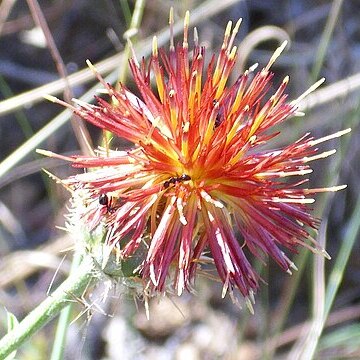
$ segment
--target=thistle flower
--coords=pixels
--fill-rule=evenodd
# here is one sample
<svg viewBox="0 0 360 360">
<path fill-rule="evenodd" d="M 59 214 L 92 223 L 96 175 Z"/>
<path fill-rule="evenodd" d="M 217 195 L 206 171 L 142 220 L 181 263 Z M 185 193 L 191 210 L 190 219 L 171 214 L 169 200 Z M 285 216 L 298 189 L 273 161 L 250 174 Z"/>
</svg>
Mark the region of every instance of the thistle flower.
<svg viewBox="0 0 360 360">
<path fill-rule="evenodd" d="M 311 196 L 319 192 L 336 191 L 345 186 L 312 189 L 306 188 L 307 180 L 303 176 L 311 173 L 310 162 L 333 154 L 335 150 L 318 153 L 317 144 L 344 134 L 347 130 L 316 140 L 309 133 L 283 148 L 269 149 L 272 139 L 279 134 L 272 128 L 297 114 L 299 100 L 323 82 L 318 82 L 296 101 L 287 101 L 286 88 L 290 77 L 285 78 L 277 90 L 271 94 L 273 73 L 269 70 L 287 43 L 277 49 L 266 66 L 257 73 L 255 66 L 241 74 L 232 85 L 228 80 L 236 63 L 237 49 L 233 44 L 241 22 L 228 23 L 220 53 L 212 56 L 209 65 L 205 68 L 205 48 L 199 45 L 196 30 L 192 53 L 188 48 L 189 13 L 185 16 L 183 44 L 175 46 L 172 36 L 168 53 L 158 47 L 154 37 L 152 56 L 147 64 L 144 60 L 139 64 L 135 57 L 130 60 L 130 67 L 139 95 L 135 95 L 122 84 L 117 91 L 104 81 L 90 63 L 111 99 L 108 101 L 96 96 L 97 106 L 75 101 L 78 106 L 73 106 L 55 98 L 51 100 L 69 107 L 80 117 L 97 126 L 133 143 L 133 147 L 126 151 L 111 150 L 100 148 L 95 156 L 66 158 L 76 167 L 92 170 L 69 178 L 63 181 L 85 205 L 73 210 L 91 232 L 101 223 L 106 229 L 105 243 L 124 260 L 133 257 L 146 246 L 146 251 L 137 270 L 147 288 L 156 292 L 164 293 L 170 283 L 179 295 L 185 290 L 191 290 L 197 271 L 206 263 L 213 263 L 223 284 L 223 296 L 236 287 L 249 303 L 259 286 L 259 276 L 252 267 L 244 250 L 263 260 L 267 254 L 276 261 L 282 269 L 290 273 L 295 266 L 283 251 L 296 252 L 299 245 L 328 256 L 310 235 L 309 230 L 318 226 L 319 220 L 310 215 L 308 207 L 314 200 Z M 173 18 L 171 12 L 170 29 L 172 34 Z M 152 79 L 156 85 L 153 91 Z"/>
</svg>

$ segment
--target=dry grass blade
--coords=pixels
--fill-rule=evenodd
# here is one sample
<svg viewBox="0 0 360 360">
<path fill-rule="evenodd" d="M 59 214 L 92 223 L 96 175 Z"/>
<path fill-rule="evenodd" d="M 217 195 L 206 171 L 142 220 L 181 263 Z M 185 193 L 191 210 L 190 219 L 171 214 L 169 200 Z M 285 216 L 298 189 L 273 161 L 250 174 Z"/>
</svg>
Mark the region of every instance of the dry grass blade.
<svg viewBox="0 0 360 360">
<path fill-rule="evenodd" d="M 63 91 L 66 85 L 63 79 L 60 79 L 37 88 L 0 102 L 0 115 L 8 113 L 20 107 L 36 103 L 43 100 L 43 95 L 46 94 L 56 95 Z M 225 0 L 220 2 L 216 0 L 210 0 L 203 3 L 191 12 L 190 25 L 193 26 L 202 23 L 212 16 L 219 13 L 238 2 L 240 0 Z M 94 64 L 100 74 L 105 75 L 118 68 L 119 64 L 122 60 L 123 54 L 119 53 L 112 56 L 98 63 Z M 91 70 L 87 68 L 70 75 L 68 79 L 70 86 L 74 86 L 94 80 L 94 76 Z M 152 36 L 139 42 L 135 49 L 140 56 L 145 56 L 149 54 L 149 44 L 152 44 Z M 159 47 L 163 46 L 169 39 L 168 29 L 166 28 L 157 35 Z M 182 32 L 183 28 L 183 21 L 181 20 L 174 25 L 174 34 L 175 36 Z"/>
<path fill-rule="evenodd" d="M 328 103 L 337 99 L 340 99 L 350 95 L 360 89 L 360 73 L 357 73 L 335 83 L 322 88 L 317 90 L 309 95 L 304 99 L 303 99 L 299 105 L 299 111 L 306 111 L 318 106 Z"/>
<path fill-rule="evenodd" d="M 278 41 L 279 45 L 286 41 L 289 43 L 291 41 L 287 33 L 282 29 L 278 27 L 274 26 L 263 26 L 253 31 L 246 36 L 239 46 L 238 51 L 240 55 L 238 62 L 239 68 L 242 73 L 245 69 L 247 60 L 251 52 L 261 43 L 270 40 L 274 40 Z"/>
<path fill-rule="evenodd" d="M 64 99 L 69 103 L 73 97 L 73 93 L 68 80 L 68 76 L 66 68 L 57 47 L 53 37 L 48 26 L 45 18 L 37 0 L 27 0 L 28 4 L 34 20 L 37 26 L 41 28 L 45 37 L 47 45 L 54 61 L 58 72 L 65 84 L 64 93 Z M 91 138 L 83 120 L 72 115 L 71 120 L 71 124 L 78 142 L 79 143 L 83 153 L 87 155 L 93 154 L 93 148 Z"/>
<path fill-rule="evenodd" d="M 0 2 L 0 34 L 1 36 L 2 29 L 5 22 L 11 11 L 11 10 L 15 4 L 16 0 L 3 0 L 1 4 Z"/>
</svg>

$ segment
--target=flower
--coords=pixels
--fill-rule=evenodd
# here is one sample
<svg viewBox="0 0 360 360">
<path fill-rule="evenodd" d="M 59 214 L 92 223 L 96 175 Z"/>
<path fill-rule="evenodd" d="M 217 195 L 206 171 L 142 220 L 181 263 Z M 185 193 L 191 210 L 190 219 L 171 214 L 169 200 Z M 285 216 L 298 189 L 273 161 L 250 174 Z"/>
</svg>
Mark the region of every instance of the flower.
<svg viewBox="0 0 360 360">
<path fill-rule="evenodd" d="M 310 196 L 319 192 L 340 190 L 345 186 L 309 189 L 303 176 L 312 172 L 309 162 L 333 154 L 335 150 L 319 153 L 316 144 L 343 135 L 347 130 L 316 140 L 309 133 L 284 148 L 268 149 L 272 139 L 278 135 L 273 128 L 296 114 L 299 101 L 323 82 L 318 82 L 296 101 L 288 101 L 285 91 L 289 78 L 285 78 L 277 90 L 271 95 L 273 73 L 269 69 L 285 47 L 286 43 L 277 49 L 266 66 L 257 73 L 255 66 L 241 74 L 233 84 L 229 84 L 229 77 L 235 65 L 237 48 L 233 43 L 241 21 L 234 26 L 229 21 L 218 57 L 212 56 L 207 69 L 205 63 L 205 48 L 199 45 L 196 30 L 193 51 L 189 53 L 188 36 L 189 13 L 185 16 L 183 44 L 175 46 L 172 37 L 169 53 L 158 49 L 155 37 L 152 55 L 148 64 L 144 60 L 139 64 L 136 58 L 130 59 L 130 67 L 140 95 L 136 96 L 122 84 L 117 91 L 97 74 L 111 100 L 97 97 L 97 106 L 77 101 L 77 107 L 65 103 L 57 99 L 51 99 L 70 108 L 83 119 L 134 144 L 127 152 L 100 148 L 95 157 L 76 156 L 70 159 L 73 166 L 92 170 L 69 178 L 63 181 L 77 197 L 79 193 L 84 206 L 75 210 L 91 232 L 102 222 L 106 230 L 105 243 L 117 251 L 121 259 L 131 258 L 147 247 L 138 270 L 147 288 L 160 293 L 165 292 L 170 281 L 179 295 L 185 290 L 191 290 L 197 272 L 204 263 L 214 263 L 223 285 L 223 296 L 236 287 L 249 303 L 259 286 L 259 277 L 250 264 L 246 251 L 261 259 L 268 254 L 287 272 L 297 268 L 285 254 L 285 249 L 295 253 L 299 245 L 328 256 L 310 235 L 309 229 L 318 227 L 319 221 L 310 214 L 308 207 L 314 200 Z M 157 83 L 153 91 L 152 79 Z"/>
</svg>

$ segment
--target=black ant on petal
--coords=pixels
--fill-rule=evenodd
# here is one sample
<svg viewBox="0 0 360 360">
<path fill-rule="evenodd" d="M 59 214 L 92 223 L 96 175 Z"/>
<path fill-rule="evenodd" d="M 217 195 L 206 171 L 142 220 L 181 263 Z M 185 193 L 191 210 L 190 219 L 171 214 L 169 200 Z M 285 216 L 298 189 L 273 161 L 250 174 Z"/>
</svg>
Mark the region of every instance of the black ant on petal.
<svg viewBox="0 0 360 360">
<path fill-rule="evenodd" d="M 107 194 L 101 194 L 99 197 L 99 201 L 100 205 L 104 205 L 108 206 L 109 202 L 109 198 L 108 198 Z"/>
<path fill-rule="evenodd" d="M 168 188 L 171 184 L 175 185 L 177 183 L 191 180 L 191 178 L 190 176 L 186 174 L 183 174 L 179 177 L 172 177 L 168 180 L 164 182 L 164 188 Z"/>
<path fill-rule="evenodd" d="M 98 200 L 100 205 L 105 206 L 106 206 L 107 212 L 112 213 L 117 208 L 112 206 L 112 198 L 111 196 L 109 200 L 109 196 L 106 194 L 104 193 L 100 195 Z"/>
</svg>

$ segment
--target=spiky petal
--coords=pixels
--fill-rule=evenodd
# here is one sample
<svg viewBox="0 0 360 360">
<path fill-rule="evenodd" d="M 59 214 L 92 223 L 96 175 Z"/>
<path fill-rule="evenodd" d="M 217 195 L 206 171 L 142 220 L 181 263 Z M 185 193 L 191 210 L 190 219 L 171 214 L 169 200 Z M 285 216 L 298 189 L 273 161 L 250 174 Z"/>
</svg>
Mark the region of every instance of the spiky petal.
<svg viewBox="0 0 360 360">
<path fill-rule="evenodd" d="M 112 246 L 116 245 L 122 258 L 132 257 L 146 244 L 147 250 L 140 267 L 140 273 L 147 287 L 164 293 L 170 280 L 179 295 L 186 289 L 191 289 L 197 271 L 204 263 L 213 262 L 224 285 L 223 295 L 236 286 L 245 298 L 251 299 L 258 286 L 258 277 L 243 251 L 247 249 L 258 258 L 264 259 L 264 254 L 268 254 L 286 271 L 296 268 L 283 250 L 295 251 L 299 244 L 318 252 L 325 253 L 310 236 L 308 228 L 317 228 L 319 221 L 309 213 L 308 207 L 314 200 L 309 196 L 322 191 L 336 191 L 338 187 L 326 189 L 307 189 L 305 180 L 300 178 L 312 172 L 309 163 L 313 160 L 331 155 L 333 151 L 319 154 L 316 145 L 320 142 L 307 133 L 295 142 L 278 149 L 263 148 L 277 135 L 272 129 L 296 113 L 298 101 L 288 102 L 285 91 L 290 78 L 285 78 L 275 93 L 270 94 L 273 75 L 269 69 L 286 45 L 281 46 L 263 69 L 254 74 L 255 66 L 240 75 L 233 85 L 229 85 L 228 79 L 235 65 L 237 49 L 233 44 L 240 22 L 233 27 L 229 22 L 219 56 L 212 56 L 209 64 L 205 69 L 205 48 L 197 44 L 197 38 L 191 55 L 188 49 L 188 14 L 185 19 L 183 44 L 175 47 L 172 38 L 169 53 L 157 48 L 156 38 L 153 44 L 153 53 L 148 64 L 132 59 L 129 64 L 140 96 L 135 95 L 122 84 L 117 91 L 99 77 L 109 96 L 110 102 L 98 97 L 96 106 L 79 102 L 77 108 L 57 100 L 91 123 L 133 143 L 133 147 L 127 151 L 115 151 L 100 149 L 96 157 L 72 157 L 73 166 L 92 170 L 69 178 L 65 182 L 75 193 L 80 192 L 84 204 L 81 217 L 91 231 L 102 221 L 107 229 L 106 242 Z M 156 84 L 156 91 L 151 86 L 152 77 Z"/>
</svg>

